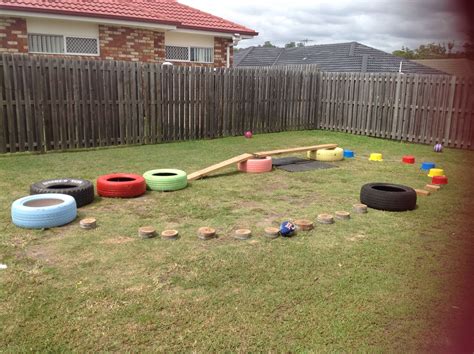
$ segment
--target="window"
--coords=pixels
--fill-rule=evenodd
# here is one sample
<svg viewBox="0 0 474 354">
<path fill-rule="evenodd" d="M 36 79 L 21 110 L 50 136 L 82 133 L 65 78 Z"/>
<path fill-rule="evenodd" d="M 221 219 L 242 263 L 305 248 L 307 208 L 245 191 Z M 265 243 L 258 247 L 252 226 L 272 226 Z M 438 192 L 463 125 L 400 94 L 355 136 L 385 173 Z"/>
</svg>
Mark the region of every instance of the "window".
<svg viewBox="0 0 474 354">
<path fill-rule="evenodd" d="M 98 40 L 94 38 L 66 37 L 66 53 L 73 54 L 82 54 L 95 55 L 99 54 L 98 51 Z"/>
<path fill-rule="evenodd" d="M 213 48 L 186 47 L 178 46 L 166 46 L 166 59 L 169 60 L 187 61 L 196 62 L 213 63 Z"/>
<path fill-rule="evenodd" d="M 98 38 L 69 37 L 58 35 L 29 34 L 28 37 L 29 52 L 34 53 L 66 54 L 81 55 L 99 55 Z"/>
<path fill-rule="evenodd" d="M 30 34 L 28 37 L 29 52 L 48 53 L 64 53 L 64 41 L 62 36 L 48 35 L 44 35 Z"/>
</svg>

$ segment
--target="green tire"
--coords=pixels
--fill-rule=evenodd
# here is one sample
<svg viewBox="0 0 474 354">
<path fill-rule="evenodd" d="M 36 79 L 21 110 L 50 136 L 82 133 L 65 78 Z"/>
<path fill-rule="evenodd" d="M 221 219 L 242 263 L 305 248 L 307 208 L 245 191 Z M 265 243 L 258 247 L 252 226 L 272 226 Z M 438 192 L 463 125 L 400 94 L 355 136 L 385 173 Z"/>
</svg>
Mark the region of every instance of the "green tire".
<svg viewBox="0 0 474 354">
<path fill-rule="evenodd" d="M 180 170 L 174 169 L 158 169 L 154 170 L 151 170 L 144 173 L 143 176 L 146 182 L 148 189 L 158 191 L 173 191 L 182 189 L 187 186 L 187 176 L 186 172 Z"/>
</svg>

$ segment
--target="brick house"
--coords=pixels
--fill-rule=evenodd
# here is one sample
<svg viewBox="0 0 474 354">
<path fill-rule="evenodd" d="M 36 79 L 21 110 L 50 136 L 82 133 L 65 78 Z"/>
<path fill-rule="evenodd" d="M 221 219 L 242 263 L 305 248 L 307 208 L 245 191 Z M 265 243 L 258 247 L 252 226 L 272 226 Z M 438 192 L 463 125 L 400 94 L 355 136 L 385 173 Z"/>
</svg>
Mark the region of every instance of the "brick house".
<svg viewBox="0 0 474 354">
<path fill-rule="evenodd" d="M 233 45 L 242 39 L 251 38 L 259 34 L 255 31 L 240 25 L 182 4 L 175 0 L 59 0 L 52 1 L 35 0 L 2 0 L 0 7 L 0 53 L 25 53 L 68 56 L 94 57 L 102 59 L 153 62 L 170 62 L 176 65 L 193 65 L 227 67 L 232 66 L 233 52 Z"/>
</svg>

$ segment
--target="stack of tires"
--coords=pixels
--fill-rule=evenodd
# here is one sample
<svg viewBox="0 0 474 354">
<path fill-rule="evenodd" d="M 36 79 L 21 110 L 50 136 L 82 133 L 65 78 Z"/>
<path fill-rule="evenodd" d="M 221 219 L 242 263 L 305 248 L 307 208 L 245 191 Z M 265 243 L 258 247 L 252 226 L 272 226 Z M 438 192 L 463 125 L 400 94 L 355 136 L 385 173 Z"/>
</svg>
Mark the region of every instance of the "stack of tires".
<svg viewBox="0 0 474 354">
<path fill-rule="evenodd" d="M 19 227 L 37 229 L 48 228 L 60 226 L 67 224 L 74 220 L 77 216 L 77 208 L 92 203 L 94 199 L 94 187 L 90 181 L 81 179 L 63 178 L 59 179 L 51 179 L 42 181 L 35 183 L 30 186 L 30 196 L 24 197 L 17 200 L 12 204 L 11 211 L 12 222 Z"/>
</svg>

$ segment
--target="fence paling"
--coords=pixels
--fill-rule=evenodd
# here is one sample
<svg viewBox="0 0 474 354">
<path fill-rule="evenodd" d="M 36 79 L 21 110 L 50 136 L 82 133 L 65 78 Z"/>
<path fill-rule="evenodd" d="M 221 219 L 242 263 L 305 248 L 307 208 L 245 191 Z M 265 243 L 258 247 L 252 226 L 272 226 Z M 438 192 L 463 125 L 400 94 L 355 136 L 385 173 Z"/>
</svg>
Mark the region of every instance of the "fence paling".
<svg viewBox="0 0 474 354">
<path fill-rule="evenodd" d="M 37 56 L 2 54 L 0 65 L 0 153 L 11 152 L 61 150 L 127 144 L 146 144 L 170 141 L 212 138 L 242 134 L 246 129 L 259 133 L 303 129 L 325 129 L 412 142 L 427 143 L 441 142 L 448 146 L 473 149 L 474 130 L 473 115 L 473 78 L 447 76 L 407 75 L 392 73 L 327 73 L 318 71 L 316 67 L 288 67 L 223 69 L 176 67 L 163 67 L 159 64 L 71 59 Z"/>
</svg>

